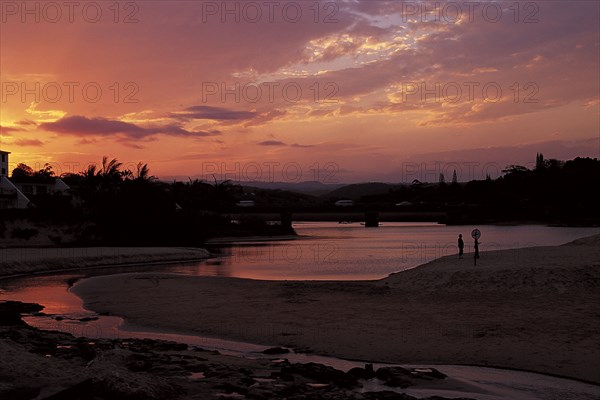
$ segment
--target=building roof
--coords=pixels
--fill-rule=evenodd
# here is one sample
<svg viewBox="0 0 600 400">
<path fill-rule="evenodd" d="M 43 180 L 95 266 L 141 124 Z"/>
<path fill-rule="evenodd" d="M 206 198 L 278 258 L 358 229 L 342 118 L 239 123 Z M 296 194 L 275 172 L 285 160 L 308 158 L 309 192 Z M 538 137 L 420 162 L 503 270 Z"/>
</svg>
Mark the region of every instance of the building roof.
<svg viewBox="0 0 600 400">
<path fill-rule="evenodd" d="M 0 153 L 10 154 L 10 152 L 6 151 L 0 149 Z"/>
<path fill-rule="evenodd" d="M 58 177 L 38 176 L 23 176 L 18 178 L 11 177 L 10 179 L 12 183 L 19 184 L 55 184 Z"/>
</svg>

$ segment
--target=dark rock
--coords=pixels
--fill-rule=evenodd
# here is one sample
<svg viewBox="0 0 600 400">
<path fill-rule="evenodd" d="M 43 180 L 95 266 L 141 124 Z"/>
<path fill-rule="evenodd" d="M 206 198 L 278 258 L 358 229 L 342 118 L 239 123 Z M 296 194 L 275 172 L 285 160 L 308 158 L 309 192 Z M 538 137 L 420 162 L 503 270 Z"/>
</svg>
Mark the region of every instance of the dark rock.
<svg viewBox="0 0 600 400">
<path fill-rule="evenodd" d="M 305 394 L 308 390 L 307 386 L 301 385 L 288 385 L 277 391 L 277 398 L 297 398 L 293 396 L 300 396 Z"/>
<path fill-rule="evenodd" d="M 96 352 L 93 346 L 88 344 L 89 343 L 79 343 L 77 346 L 78 351 L 80 357 L 87 361 L 90 361 L 96 357 Z"/>
<path fill-rule="evenodd" d="M 272 372 L 270 376 L 274 379 L 279 379 L 288 382 L 292 382 L 295 380 L 293 375 L 291 374 L 280 372 Z"/>
<path fill-rule="evenodd" d="M 138 351 L 142 350 L 163 351 L 184 351 L 188 349 L 188 345 L 183 343 L 179 343 L 175 342 L 162 340 L 144 339 L 130 341 L 129 349 Z"/>
<path fill-rule="evenodd" d="M 411 371 L 412 376 L 416 378 L 431 380 L 436 379 L 445 379 L 447 376 L 441 372 L 434 368 L 412 368 Z"/>
<path fill-rule="evenodd" d="M 359 379 L 365 379 L 365 380 L 374 378 L 375 376 L 375 372 L 374 372 L 372 364 L 365 364 L 365 368 L 355 367 L 348 371 L 348 375 L 349 374 Z"/>
<path fill-rule="evenodd" d="M 391 387 L 395 387 L 406 388 L 412 385 L 411 379 L 412 375 L 411 370 L 406 369 L 401 367 L 381 367 L 376 372 L 376 377 L 384 382 L 384 385 Z"/>
<path fill-rule="evenodd" d="M 100 319 L 97 317 L 82 317 L 84 318 L 80 318 L 79 321 L 82 322 L 94 321 Z"/>
<path fill-rule="evenodd" d="M 371 378 L 367 377 L 367 374 L 364 368 L 356 367 L 349 370 L 348 373 L 349 374 L 357 378 L 358 379 L 369 379 Z"/>
<path fill-rule="evenodd" d="M 39 395 L 41 388 L 33 387 L 24 387 L 18 386 L 20 387 L 11 387 L 4 390 L 0 390 L 0 399 L 21 400 L 28 400 L 36 398 Z"/>
<path fill-rule="evenodd" d="M 61 391 L 55 394 L 45 398 L 42 400 L 86 400 L 90 398 L 90 394 L 94 392 L 94 388 L 93 379 L 87 379 L 75 385 Z"/>
<path fill-rule="evenodd" d="M 421 400 L 477 400 L 474 398 L 467 398 L 463 397 L 457 398 L 448 398 L 436 396 L 434 396 Z"/>
<path fill-rule="evenodd" d="M 364 399 L 367 400 L 417 400 L 416 398 L 408 395 L 391 391 L 381 391 L 379 392 L 370 392 L 364 393 Z M 425 400 L 427 399 L 422 399 Z"/>
<path fill-rule="evenodd" d="M 24 303 L 16 301 L 0 301 L 0 326 L 20 325 L 24 325 L 24 323 L 21 319 L 21 314 L 30 314 L 40 312 L 44 307 L 40 305 L 33 303 Z"/>
<path fill-rule="evenodd" d="M 283 354 L 286 354 L 290 352 L 290 350 L 285 348 L 279 347 L 272 347 L 274 348 L 269 348 L 261 352 L 264 354 L 273 355 Z"/>
<path fill-rule="evenodd" d="M 248 389 L 228 383 L 224 382 L 226 383 L 220 383 L 214 386 L 215 389 L 221 390 L 227 394 L 237 393 L 242 395 L 246 395 L 248 393 Z"/>
<path fill-rule="evenodd" d="M 345 388 L 361 387 L 356 377 L 331 367 L 315 363 L 308 363 L 306 364 L 292 364 L 281 369 L 281 374 L 298 375 L 308 379 L 313 380 L 319 383 L 330 383 L 338 387 Z"/>
<path fill-rule="evenodd" d="M 251 400 L 272 400 L 272 396 L 269 394 L 270 395 L 266 395 L 259 393 L 249 393 L 246 397 Z"/>
<path fill-rule="evenodd" d="M 244 377 L 240 379 L 240 383 L 246 386 L 251 386 L 257 382 L 257 381 L 252 378 L 248 377 Z"/>
<path fill-rule="evenodd" d="M 98 400 L 154 400 L 175 399 L 181 391 L 181 388 L 169 382 L 165 377 L 146 374 L 137 374 L 118 367 L 114 370 L 110 371 L 102 371 L 93 378 L 93 391 L 89 393 L 81 399 L 89 400 L 91 399 Z"/>
<path fill-rule="evenodd" d="M 134 354 L 127 359 L 126 365 L 128 369 L 135 372 L 148 371 L 154 366 L 147 356 L 138 354 Z"/>
</svg>

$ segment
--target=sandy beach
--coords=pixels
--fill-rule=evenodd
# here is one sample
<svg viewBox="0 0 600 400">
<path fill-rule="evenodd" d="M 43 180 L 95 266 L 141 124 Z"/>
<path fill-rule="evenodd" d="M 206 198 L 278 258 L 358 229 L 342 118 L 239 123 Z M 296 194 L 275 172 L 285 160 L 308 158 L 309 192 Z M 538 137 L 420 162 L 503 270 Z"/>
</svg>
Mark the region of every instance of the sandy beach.
<svg viewBox="0 0 600 400">
<path fill-rule="evenodd" d="M 196 277 L 162 274 L 132 274 L 92 278 L 76 284 L 73 291 L 84 299 L 87 309 L 118 315 L 135 324 L 261 344 L 286 346 L 305 351 L 351 359 L 401 363 L 486 365 L 534 371 L 600 383 L 600 315 L 597 308 L 600 303 L 600 234 L 560 246 L 484 252 L 476 267 L 471 258 L 444 257 L 408 271 L 398 273 L 377 281 L 344 282 L 290 281 L 260 281 L 234 278 Z"/>
<path fill-rule="evenodd" d="M 79 269 L 100 266 L 108 266 L 189 261 L 207 258 L 211 255 L 205 249 L 197 248 L 151 247 L 70 247 L 42 247 L 38 248 L 0 248 L 0 277 L 22 274 L 45 272 L 69 269 Z"/>
</svg>

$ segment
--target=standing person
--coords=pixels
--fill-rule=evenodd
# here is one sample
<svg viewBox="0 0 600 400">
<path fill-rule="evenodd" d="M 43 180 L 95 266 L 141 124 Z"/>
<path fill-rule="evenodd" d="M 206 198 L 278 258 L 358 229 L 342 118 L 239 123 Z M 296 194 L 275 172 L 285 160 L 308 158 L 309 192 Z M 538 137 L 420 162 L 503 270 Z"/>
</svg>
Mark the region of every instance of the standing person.
<svg viewBox="0 0 600 400">
<path fill-rule="evenodd" d="M 464 242 L 462 238 L 462 234 L 459 234 L 458 239 L 459 259 L 461 259 L 463 258 Z"/>
<path fill-rule="evenodd" d="M 476 265 L 478 257 L 479 259 L 479 243 L 477 237 L 474 242 L 474 265 Z"/>
</svg>

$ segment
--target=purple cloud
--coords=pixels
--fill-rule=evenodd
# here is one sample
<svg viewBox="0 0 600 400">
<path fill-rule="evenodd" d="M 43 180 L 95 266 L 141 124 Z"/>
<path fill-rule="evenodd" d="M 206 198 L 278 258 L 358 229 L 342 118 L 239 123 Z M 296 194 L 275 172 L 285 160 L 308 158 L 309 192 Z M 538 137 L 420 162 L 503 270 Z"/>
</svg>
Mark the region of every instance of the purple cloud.
<svg viewBox="0 0 600 400">
<path fill-rule="evenodd" d="M 288 144 L 284 142 L 276 140 L 265 140 L 267 141 L 258 142 L 257 145 L 264 146 L 282 146 L 298 148 L 307 148 L 316 147 L 313 145 L 305 145 L 296 143 L 290 144 Z"/>
<path fill-rule="evenodd" d="M 23 128 L 13 127 L 0 126 L 0 133 L 6 134 L 14 132 L 24 131 L 24 129 Z"/>
<path fill-rule="evenodd" d="M 218 131 L 189 131 L 175 124 L 170 124 L 162 126 L 142 127 L 131 123 L 103 118 L 89 118 L 82 116 L 65 117 L 55 122 L 41 124 L 40 128 L 47 131 L 53 132 L 80 136 L 85 135 L 111 136 L 122 135 L 130 139 L 141 139 L 160 134 L 171 136 L 192 137 L 214 136 L 221 133 Z"/>
<path fill-rule="evenodd" d="M 33 146 L 40 147 L 44 145 L 44 142 L 41 141 L 37 139 L 19 139 L 14 142 L 14 143 L 19 146 Z"/>
<path fill-rule="evenodd" d="M 281 141 L 273 140 L 265 140 L 267 141 L 258 142 L 257 144 L 261 146 L 287 146 L 287 144 Z"/>
<path fill-rule="evenodd" d="M 24 126 L 37 126 L 37 122 L 36 122 L 32 120 L 25 119 L 25 120 L 18 121 L 17 124 Z"/>
</svg>

